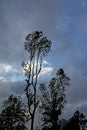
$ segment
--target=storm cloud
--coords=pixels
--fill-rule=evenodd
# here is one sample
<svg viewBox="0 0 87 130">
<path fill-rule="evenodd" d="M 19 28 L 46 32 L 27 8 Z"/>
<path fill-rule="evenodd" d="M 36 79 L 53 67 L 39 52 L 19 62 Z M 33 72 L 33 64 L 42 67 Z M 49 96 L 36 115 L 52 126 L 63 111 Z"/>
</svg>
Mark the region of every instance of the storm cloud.
<svg viewBox="0 0 87 130">
<path fill-rule="evenodd" d="M 84 112 L 87 113 L 86 107 L 87 107 L 86 99 L 87 99 L 87 60 L 87 35 L 87 1 L 85 0 L 66 0 L 68 1 L 62 0 L 53 0 L 55 1 L 49 0 L 9 0 L 3 1 L 5 0 L 0 0 L 0 97 L 5 97 L 11 93 L 18 94 L 22 93 L 24 89 L 25 83 L 25 78 L 22 69 L 21 64 L 25 54 L 24 47 L 25 38 L 27 34 L 32 32 L 36 30 L 41 30 L 47 37 L 49 39 L 52 41 L 52 50 L 47 57 L 46 59 L 45 57 L 45 62 L 43 70 L 42 69 L 41 81 L 48 81 L 47 77 L 51 78 L 53 74 L 55 74 L 56 70 L 60 68 L 61 67 L 63 67 L 68 76 L 70 77 L 71 81 L 70 80 L 71 87 L 67 89 L 67 103 L 65 111 L 64 111 L 66 116 L 69 108 L 71 110 L 69 115 L 75 111 L 73 110 L 79 109 Z M 46 76 L 47 72 L 49 74 Z"/>
</svg>

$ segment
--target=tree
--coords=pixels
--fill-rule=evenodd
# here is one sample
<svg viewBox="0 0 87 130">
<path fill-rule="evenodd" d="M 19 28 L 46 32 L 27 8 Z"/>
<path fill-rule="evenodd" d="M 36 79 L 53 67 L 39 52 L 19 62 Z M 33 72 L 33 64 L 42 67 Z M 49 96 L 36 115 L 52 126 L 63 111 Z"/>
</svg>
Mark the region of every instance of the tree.
<svg viewBox="0 0 87 130">
<path fill-rule="evenodd" d="M 59 121 L 59 117 L 61 114 L 62 110 L 64 107 L 65 102 L 66 102 L 65 98 L 65 94 L 66 86 L 67 86 L 71 85 L 69 84 L 69 80 L 70 80 L 68 76 L 65 75 L 67 74 L 65 74 L 63 69 L 62 68 L 58 70 L 55 77 L 52 78 L 48 86 L 48 90 L 45 84 L 44 83 L 40 85 L 40 89 L 42 96 L 42 106 L 41 110 L 44 112 L 42 112 L 43 118 L 43 130 L 52 129 L 56 130 L 60 128 L 60 123 L 58 123 Z"/>
<path fill-rule="evenodd" d="M 25 49 L 28 53 L 28 59 L 27 61 L 23 61 L 22 65 L 25 72 L 26 80 L 25 79 L 26 83 L 26 87 L 25 89 L 27 100 L 28 108 L 31 119 L 31 130 L 33 130 L 34 121 L 36 109 L 38 105 L 39 101 L 37 99 L 37 93 L 36 89 L 37 87 L 37 83 L 38 77 L 41 71 L 42 65 L 42 61 L 43 57 L 45 57 L 50 50 L 51 46 L 51 41 L 50 41 L 45 37 L 44 37 L 42 32 L 40 31 L 36 31 L 32 33 L 27 35 L 25 40 L 27 41 L 24 43 L 24 47 Z"/>
<path fill-rule="evenodd" d="M 22 102 L 20 97 L 14 96 L 12 95 L 8 97 L 8 99 L 3 102 L 3 104 L 2 108 L 3 108 L 1 113 L 0 114 L 0 130 L 25 130 L 26 128 L 25 124 L 26 120 L 26 113 L 24 104 Z"/>
<path fill-rule="evenodd" d="M 87 121 L 86 116 L 82 113 L 81 113 L 78 111 L 76 111 L 73 116 L 69 119 L 68 124 L 67 122 L 63 129 L 64 130 L 86 130 L 87 125 Z"/>
</svg>

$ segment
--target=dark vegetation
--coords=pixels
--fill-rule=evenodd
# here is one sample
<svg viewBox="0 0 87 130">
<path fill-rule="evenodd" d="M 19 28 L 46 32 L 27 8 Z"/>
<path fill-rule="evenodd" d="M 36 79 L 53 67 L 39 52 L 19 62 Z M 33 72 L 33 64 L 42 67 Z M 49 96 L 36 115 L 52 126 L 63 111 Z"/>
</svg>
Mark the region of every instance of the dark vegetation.
<svg viewBox="0 0 87 130">
<path fill-rule="evenodd" d="M 28 53 L 28 54 L 27 58 L 28 57 L 27 61 L 23 61 L 22 65 L 25 72 L 26 80 L 25 79 L 26 83 L 26 87 L 25 89 L 27 101 L 28 109 L 31 121 L 31 130 L 33 130 L 35 115 L 35 114 L 39 101 L 37 98 L 37 85 L 38 77 L 41 71 L 42 67 L 42 63 L 43 57 L 45 57 L 50 50 L 51 45 L 51 41 L 46 38 L 47 37 L 42 35 L 44 34 L 40 31 L 41 32 L 36 31 L 32 33 L 27 35 L 25 39 L 26 40 L 24 44 L 25 51 L 29 52 Z"/>
<path fill-rule="evenodd" d="M 41 110 L 44 112 L 42 112 L 43 118 L 43 129 L 59 129 L 61 127 L 59 121 L 60 121 L 59 116 L 61 115 L 62 111 L 62 110 L 64 107 L 65 101 L 66 103 L 65 96 L 65 91 L 67 86 L 69 86 L 69 79 L 70 81 L 69 77 L 65 76 L 67 75 L 65 74 L 63 69 L 59 69 L 57 72 L 55 77 L 53 77 L 49 83 L 49 84 L 47 88 L 45 84 L 42 84 L 41 83 L 40 88 L 42 95 L 42 104 L 43 102 Z"/>
<path fill-rule="evenodd" d="M 40 112 L 42 116 L 42 120 L 43 124 L 42 123 L 42 128 L 39 128 L 39 130 L 86 130 L 87 120 L 84 114 L 77 111 L 74 114 L 68 121 L 64 119 L 60 119 L 60 115 L 61 115 L 64 108 L 64 106 L 66 102 L 66 92 L 67 86 L 70 86 L 70 79 L 65 73 L 63 69 L 63 68 L 58 69 L 55 76 L 51 79 L 48 85 L 44 83 L 41 83 L 39 86 L 40 90 L 41 96 L 38 100 L 37 93 L 38 81 L 38 77 L 40 73 L 42 68 L 43 58 L 47 56 L 48 53 L 51 49 L 51 44 L 52 44 L 50 40 L 48 40 L 46 36 L 43 36 L 43 33 L 40 31 L 36 31 L 32 33 L 27 35 L 25 39 L 24 48 L 28 55 L 27 56 L 27 60 L 22 62 L 22 66 L 24 70 L 26 79 L 25 78 L 26 83 L 25 90 L 27 102 L 27 106 L 24 105 L 20 97 L 11 95 L 12 96 L 9 96 L 7 100 L 4 101 L 0 115 L 0 130 L 26 130 L 26 124 L 29 120 L 30 121 L 30 125 L 28 129 L 33 130 L 34 130 L 34 124 L 35 114 L 38 107 Z M 40 107 L 39 104 L 39 103 L 41 103 Z M 27 111 L 28 109 L 28 113 L 27 115 Z"/>
<path fill-rule="evenodd" d="M 73 117 L 69 119 L 69 120 L 64 127 L 63 130 L 86 130 L 87 124 L 87 120 L 84 114 L 79 112 L 80 111 L 76 111 L 73 116 Z"/>
<path fill-rule="evenodd" d="M 0 130 L 25 130 L 26 128 L 25 124 L 27 120 L 25 119 L 27 119 L 25 106 L 24 105 L 22 102 L 21 98 L 20 97 L 11 95 L 12 96 L 7 97 L 9 98 L 3 102 L 3 106 L 2 106 L 3 108 L 1 113 L 0 114 Z"/>
</svg>

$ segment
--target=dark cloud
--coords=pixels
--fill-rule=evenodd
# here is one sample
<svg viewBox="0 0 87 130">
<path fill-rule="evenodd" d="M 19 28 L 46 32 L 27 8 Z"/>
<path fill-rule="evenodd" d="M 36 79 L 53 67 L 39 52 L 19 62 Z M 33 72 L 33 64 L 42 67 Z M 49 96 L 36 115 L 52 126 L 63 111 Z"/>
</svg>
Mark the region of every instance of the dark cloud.
<svg viewBox="0 0 87 130">
<path fill-rule="evenodd" d="M 0 79 L 0 109 L 1 107 L 0 112 L 2 108 L 1 108 L 4 101 L 7 100 L 8 96 L 13 95 L 11 94 L 18 96 L 16 95 L 20 95 L 22 98 L 24 100 L 22 101 L 26 103 L 25 93 L 24 92 L 25 86 L 25 82 L 21 81 L 17 81 L 11 82 L 13 81 L 7 81 L 3 79 Z"/>
<path fill-rule="evenodd" d="M 0 80 L 0 97 L 8 97 L 6 96 L 10 94 L 14 92 L 12 90 L 10 84 L 2 80 Z"/>
<path fill-rule="evenodd" d="M 34 30 L 38 30 L 36 29 L 42 30 L 47 33 L 50 37 L 55 37 L 55 39 L 57 35 L 56 31 L 54 34 L 54 32 L 56 28 L 56 24 L 58 25 L 59 22 L 61 18 L 63 15 L 64 11 L 63 6 L 64 8 L 64 2 L 56 1 L 56 0 L 53 2 L 48 0 L 46 1 L 39 1 L 39 4 L 38 1 L 17 1 L 12 1 L 8 0 L 5 2 L 1 1 L 1 22 L 0 26 L 1 30 L 1 34 L 0 49 L 0 54 L 1 56 L 0 60 L 4 62 L 9 62 L 9 61 L 14 63 L 14 61 L 18 62 L 19 61 L 22 59 L 23 51 L 23 44 L 26 34 L 31 32 Z M 58 23 L 57 22 L 58 20 Z"/>
<path fill-rule="evenodd" d="M 78 104 L 82 104 L 83 100 L 85 103 L 87 98 L 86 93 L 87 89 L 86 85 L 87 83 L 86 78 L 87 80 L 87 59 L 86 61 L 87 53 L 87 45 L 86 47 L 87 38 L 86 33 L 87 9 L 82 7 L 82 6 L 86 6 L 86 2 L 85 0 L 83 4 L 81 0 L 75 0 L 71 1 L 69 0 L 65 1 L 55 0 L 54 1 L 48 0 L 15 0 L 0 0 L 0 65 L 11 65 L 12 69 L 14 69 L 7 72 L 3 69 L 0 66 L 0 85 L 0 96 L 3 97 L 11 93 L 22 93 L 24 88 L 24 83 L 19 80 L 25 79 L 22 74 L 22 70 L 21 63 L 24 57 L 24 43 L 25 37 L 27 34 L 33 32 L 31 31 L 39 30 L 43 31 L 46 36 L 51 40 L 52 40 L 53 45 L 52 46 L 52 52 L 50 52 L 47 58 L 47 60 L 50 64 L 51 68 L 56 72 L 56 71 L 59 67 L 63 67 L 66 73 L 70 76 L 71 80 L 71 86 L 67 91 L 67 99 L 69 104 L 69 108 L 68 106 L 66 112 L 67 114 L 67 110 L 71 109 L 72 114 L 77 107 L 77 103 Z M 83 109 L 81 105 L 80 105 L 82 110 L 86 111 L 85 107 L 87 106 L 85 104 Z M 47 81 L 48 79 L 44 78 L 42 75 L 41 80 L 42 82 L 42 79 Z M 16 79 L 16 80 L 12 82 L 12 79 Z M 51 73 L 49 77 L 51 77 Z"/>
<path fill-rule="evenodd" d="M 0 79 L 0 97 L 2 98 L 3 97 L 7 97 L 8 95 L 15 94 L 15 95 L 19 94 L 20 95 L 24 93 L 25 83 L 26 82 L 20 81 L 5 81 L 2 79 Z"/>
</svg>

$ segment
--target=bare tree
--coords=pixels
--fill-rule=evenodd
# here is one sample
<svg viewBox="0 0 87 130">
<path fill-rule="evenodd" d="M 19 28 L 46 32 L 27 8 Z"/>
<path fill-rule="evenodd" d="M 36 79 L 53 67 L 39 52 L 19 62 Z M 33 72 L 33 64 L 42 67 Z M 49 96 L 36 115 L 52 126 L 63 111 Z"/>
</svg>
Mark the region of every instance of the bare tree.
<svg viewBox="0 0 87 130">
<path fill-rule="evenodd" d="M 27 35 L 25 40 L 27 41 L 24 43 L 24 47 L 27 52 L 28 52 L 28 56 L 29 56 L 27 61 L 23 61 L 22 65 L 25 72 L 26 80 L 26 86 L 25 90 L 27 99 L 28 107 L 28 109 L 31 121 L 31 130 L 33 130 L 34 122 L 35 115 L 36 109 L 38 105 L 39 101 L 37 99 L 37 93 L 36 89 L 37 87 L 37 83 L 38 77 L 41 71 L 42 67 L 42 61 L 43 57 L 45 57 L 50 50 L 51 46 L 51 41 L 49 40 L 45 37 L 44 37 L 42 32 L 40 31 L 36 31 L 32 33 Z"/>
</svg>

